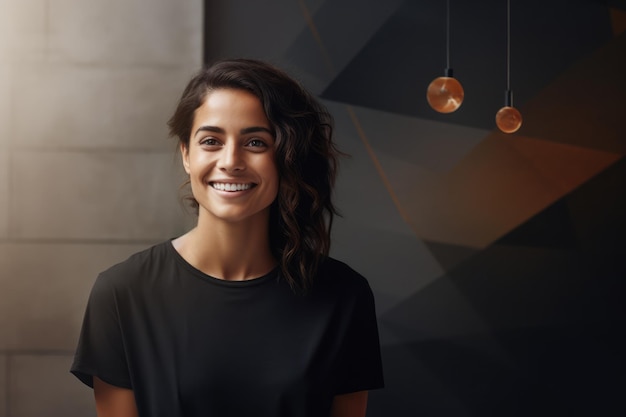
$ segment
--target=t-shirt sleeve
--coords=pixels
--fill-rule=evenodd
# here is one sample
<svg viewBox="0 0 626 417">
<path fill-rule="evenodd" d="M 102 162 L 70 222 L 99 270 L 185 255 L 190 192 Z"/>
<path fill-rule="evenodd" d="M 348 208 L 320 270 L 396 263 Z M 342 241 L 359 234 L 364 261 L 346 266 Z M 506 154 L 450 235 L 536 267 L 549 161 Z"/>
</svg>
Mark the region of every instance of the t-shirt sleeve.
<svg viewBox="0 0 626 417">
<path fill-rule="evenodd" d="M 104 274 L 100 274 L 96 280 L 90 294 L 84 317 L 78 344 L 74 359 L 70 372 L 88 386 L 93 387 L 93 377 L 95 376 L 112 385 L 127 388 L 132 388 L 125 354 L 123 337 L 119 320 L 118 298 L 112 280 L 108 279 Z"/>
<path fill-rule="evenodd" d="M 371 288 L 365 279 L 361 277 L 362 281 L 356 291 L 356 296 L 347 329 L 338 360 L 334 394 L 343 394 L 360 391 L 382 388 L 384 384 L 381 354 L 374 298 Z"/>
</svg>

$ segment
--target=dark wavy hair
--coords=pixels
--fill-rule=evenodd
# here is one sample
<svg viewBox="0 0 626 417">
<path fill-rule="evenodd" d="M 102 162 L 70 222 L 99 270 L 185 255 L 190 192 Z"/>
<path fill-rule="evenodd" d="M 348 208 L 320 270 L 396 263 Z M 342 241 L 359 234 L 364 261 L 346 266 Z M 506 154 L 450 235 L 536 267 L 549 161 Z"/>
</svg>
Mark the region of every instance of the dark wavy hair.
<svg viewBox="0 0 626 417">
<path fill-rule="evenodd" d="M 325 107 L 297 81 L 282 70 L 263 61 L 248 59 L 232 59 L 219 61 L 199 71 L 190 81 L 184 91 L 173 116 L 169 119 L 170 136 L 178 138 L 180 144 L 188 148 L 196 109 L 201 106 L 209 92 L 219 89 L 237 89 L 249 92 L 258 98 L 275 133 L 276 159 L 280 180 L 278 195 L 270 209 L 270 243 L 273 254 L 280 262 L 281 274 L 295 291 L 309 289 L 322 258 L 329 256 L 330 236 L 334 215 L 338 214 L 332 200 L 332 193 L 337 173 L 339 152 L 333 142 L 333 118 Z M 192 196 L 186 196 L 196 213 L 199 205 Z"/>
</svg>

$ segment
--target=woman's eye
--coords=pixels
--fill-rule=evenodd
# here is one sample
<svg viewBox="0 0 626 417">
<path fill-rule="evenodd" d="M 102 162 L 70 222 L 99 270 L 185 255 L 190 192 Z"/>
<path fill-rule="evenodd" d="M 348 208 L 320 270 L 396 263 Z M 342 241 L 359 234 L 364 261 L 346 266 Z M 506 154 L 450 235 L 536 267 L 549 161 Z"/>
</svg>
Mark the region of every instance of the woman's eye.
<svg viewBox="0 0 626 417">
<path fill-rule="evenodd" d="M 213 138 L 205 138 L 200 141 L 200 143 L 203 145 L 213 146 L 218 144 L 217 140 Z"/>
<path fill-rule="evenodd" d="M 264 141 L 257 139 L 253 139 L 248 142 L 248 146 L 253 147 L 263 147 L 267 146 Z"/>
</svg>

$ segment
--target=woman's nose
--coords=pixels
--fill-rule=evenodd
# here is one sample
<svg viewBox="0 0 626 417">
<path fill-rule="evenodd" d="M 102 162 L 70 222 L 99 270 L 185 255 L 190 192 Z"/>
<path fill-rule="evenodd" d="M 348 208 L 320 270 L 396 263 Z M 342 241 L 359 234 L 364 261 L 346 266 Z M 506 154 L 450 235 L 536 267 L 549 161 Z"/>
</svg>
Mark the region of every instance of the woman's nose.
<svg viewBox="0 0 626 417">
<path fill-rule="evenodd" d="M 242 154 L 242 150 L 236 145 L 231 143 L 232 144 L 226 144 L 220 153 L 220 158 L 218 162 L 218 166 L 220 170 L 227 172 L 231 172 L 240 171 L 245 169 L 245 162 Z"/>
</svg>

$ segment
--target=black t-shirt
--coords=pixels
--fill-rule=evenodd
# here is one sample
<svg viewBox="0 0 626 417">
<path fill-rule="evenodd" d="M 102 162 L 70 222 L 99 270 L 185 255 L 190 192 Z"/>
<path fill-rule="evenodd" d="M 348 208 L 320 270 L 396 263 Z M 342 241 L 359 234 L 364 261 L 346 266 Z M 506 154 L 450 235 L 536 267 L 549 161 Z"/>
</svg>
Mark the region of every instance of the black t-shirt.
<svg viewBox="0 0 626 417">
<path fill-rule="evenodd" d="M 225 417 L 229 416 L 306 417 L 328 416 L 334 395 L 379 388 L 384 386 L 373 295 L 366 279 L 345 264 L 331 258 L 326 259 L 321 266 L 313 288 L 305 295 L 296 295 L 283 279 L 279 279 L 277 269 L 262 277 L 245 281 L 225 281 L 208 276 L 187 263 L 168 241 L 136 254 L 98 275 L 90 296 L 79 342 L 71 372 L 89 386 L 93 386 L 93 375 L 112 385 L 133 389 L 139 413 L 143 417 Z"/>
</svg>

